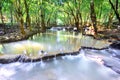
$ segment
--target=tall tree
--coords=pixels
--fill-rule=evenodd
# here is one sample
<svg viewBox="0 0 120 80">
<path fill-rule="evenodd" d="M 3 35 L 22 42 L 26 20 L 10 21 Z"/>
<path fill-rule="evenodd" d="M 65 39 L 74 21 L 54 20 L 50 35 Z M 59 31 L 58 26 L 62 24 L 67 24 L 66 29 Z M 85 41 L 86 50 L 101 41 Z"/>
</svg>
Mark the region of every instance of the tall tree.
<svg viewBox="0 0 120 80">
<path fill-rule="evenodd" d="M 24 12 L 23 14 L 22 0 L 15 0 L 15 2 L 13 2 L 15 7 L 14 6 L 15 10 L 15 13 L 17 20 L 19 24 L 20 29 L 22 34 L 25 35 L 26 33 L 24 29 L 24 21 L 23 16 Z"/>
<path fill-rule="evenodd" d="M 28 0 L 24 0 L 25 7 L 26 15 L 26 27 L 29 27 L 30 32 L 31 30 L 31 22 L 29 10 L 29 5 L 31 4 L 28 4 Z"/>
<path fill-rule="evenodd" d="M 3 11 L 2 13 L 3 4 L 3 0 L 0 0 L 0 13 L 2 24 L 4 24 Z"/>
<path fill-rule="evenodd" d="M 96 16 L 94 4 L 94 0 L 91 0 L 90 5 L 91 12 L 90 13 L 92 24 L 94 28 L 95 32 L 96 35 L 97 33 L 97 28 L 96 23 L 97 25 Z"/>
<path fill-rule="evenodd" d="M 43 32 L 46 31 L 45 18 L 45 2 L 43 1 L 41 1 L 41 29 Z"/>
<path fill-rule="evenodd" d="M 73 19 L 74 19 L 75 25 L 77 29 L 78 30 L 83 29 L 79 26 L 82 24 L 82 16 L 80 10 L 80 6 L 82 2 L 82 0 L 73 0 L 69 2 L 66 2 L 68 8 L 66 8 L 70 11 L 69 12 L 65 11 L 67 14 L 72 15 Z M 80 25 L 80 23 L 81 23 L 81 24 Z"/>
</svg>

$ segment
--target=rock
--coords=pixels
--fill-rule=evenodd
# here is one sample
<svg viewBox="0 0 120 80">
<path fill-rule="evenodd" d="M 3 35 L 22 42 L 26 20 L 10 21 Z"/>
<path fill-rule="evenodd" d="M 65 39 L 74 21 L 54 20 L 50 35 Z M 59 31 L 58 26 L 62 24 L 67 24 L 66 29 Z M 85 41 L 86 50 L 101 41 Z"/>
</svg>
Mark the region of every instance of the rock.
<svg viewBox="0 0 120 80">
<path fill-rule="evenodd" d="M 85 49 L 96 50 L 101 50 L 108 49 L 108 47 L 99 48 L 91 47 L 87 47 L 81 46 L 80 51 L 81 49 Z"/>
<path fill-rule="evenodd" d="M 120 41 L 117 41 L 113 42 L 110 46 L 110 48 L 119 49 L 120 49 Z"/>
<path fill-rule="evenodd" d="M 112 70 L 120 74 L 120 64 L 119 60 L 118 60 L 114 58 L 115 59 L 106 59 L 102 60 L 104 61 L 104 66 L 111 68 Z"/>
<path fill-rule="evenodd" d="M 1 64 L 5 64 L 9 63 L 16 62 L 20 59 L 21 56 L 19 55 L 17 56 L 1 56 L 0 58 L 0 62 Z"/>
<path fill-rule="evenodd" d="M 33 58 L 26 55 L 21 54 L 23 55 L 12 55 L 14 56 L 10 55 L 11 56 L 8 55 L 0 56 L 0 63 L 2 64 L 6 64 L 16 62 L 24 62 L 22 63 L 31 62 L 37 62 L 42 60 L 43 61 L 51 60 L 55 58 L 56 57 L 57 58 L 61 58 L 63 56 L 70 55 L 74 55 L 72 56 L 80 54 L 79 53 L 79 51 L 74 51 L 76 52 L 64 53 L 60 53 L 52 55 L 49 55 L 41 57 L 37 57 Z"/>
</svg>

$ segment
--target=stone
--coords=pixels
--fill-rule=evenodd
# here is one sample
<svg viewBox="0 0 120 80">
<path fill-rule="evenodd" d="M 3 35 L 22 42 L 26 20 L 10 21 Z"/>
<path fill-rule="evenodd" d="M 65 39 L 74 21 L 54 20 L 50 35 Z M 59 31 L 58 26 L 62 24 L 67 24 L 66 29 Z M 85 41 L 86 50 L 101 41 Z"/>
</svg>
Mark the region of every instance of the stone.
<svg viewBox="0 0 120 80">
<path fill-rule="evenodd" d="M 120 63 L 118 59 L 114 58 L 115 59 L 106 59 L 102 60 L 104 61 L 104 66 L 111 68 L 112 70 L 119 74 L 120 74 Z"/>
<path fill-rule="evenodd" d="M 120 49 L 120 41 L 117 41 L 113 42 L 111 45 L 110 43 L 110 48 L 119 49 Z"/>
</svg>

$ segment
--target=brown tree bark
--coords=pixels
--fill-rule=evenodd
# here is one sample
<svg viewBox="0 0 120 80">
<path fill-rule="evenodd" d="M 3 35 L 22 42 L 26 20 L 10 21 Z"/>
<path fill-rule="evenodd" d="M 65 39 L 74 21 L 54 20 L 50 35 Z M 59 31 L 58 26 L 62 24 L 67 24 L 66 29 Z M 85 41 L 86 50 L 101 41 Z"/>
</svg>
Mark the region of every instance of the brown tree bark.
<svg viewBox="0 0 120 80">
<path fill-rule="evenodd" d="M 22 34 L 25 35 L 26 33 L 24 29 L 24 22 L 23 15 L 21 7 L 21 0 L 16 1 L 16 5 L 15 3 L 16 7 L 15 5 L 16 9 L 16 17 L 18 21 L 20 29 Z"/>
<path fill-rule="evenodd" d="M 45 14 L 42 8 L 41 13 L 41 31 L 44 32 L 46 31 L 45 20 L 44 21 L 45 17 Z"/>
<path fill-rule="evenodd" d="M 107 27 L 110 29 L 112 24 L 113 16 L 114 18 L 113 12 L 110 12 L 109 16 L 108 23 Z"/>
<path fill-rule="evenodd" d="M 11 25 L 13 25 L 13 11 L 11 6 L 10 8 L 10 13 Z"/>
<path fill-rule="evenodd" d="M 31 27 L 31 21 L 29 13 L 29 7 L 27 1 L 28 0 L 24 0 L 25 7 L 26 13 L 26 27 L 28 27 L 30 31 L 32 30 Z"/>
<path fill-rule="evenodd" d="M 20 19 L 20 26 L 21 32 L 24 36 L 26 34 L 24 30 L 24 21 L 22 17 Z"/>
<path fill-rule="evenodd" d="M 0 5 L 0 13 L 2 24 L 4 24 L 4 22 L 2 10 L 2 5 Z M 2 3 L 1 2 L 1 4 L 2 4 Z"/>
<path fill-rule="evenodd" d="M 94 28 L 95 34 L 97 34 L 97 28 L 96 24 L 97 26 L 96 15 L 94 5 L 94 0 L 91 0 L 90 5 L 91 12 L 90 13 L 92 24 Z"/>
<path fill-rule="evenodd" d="M 3 4 L 3 0 L 0 0 L 0 13 L 2 24 L 4 24 L 4 20 L 2 10 Z"/>
<path fill-rule="evenodd" d="M 79 19 L 79 12 L 76 12 L 78 11 L 77 7 L 78 9 L 76 0 L 74 2 L 76 3 L 75 8 L 77 9 L 75 12 L 74 8 L 73 10 L 69 3 L 68 4 L 69 10 L 70 8 L 70 13 L 73 17 L 75 24 L 75 26 L 79 32 L 80 28 Z"/>
<path fill-rule="evenodd" d="M 40 15 L 41 19 L 41 31 L 44 32 L 46 31 L 45 18 L 45 11 L 44 6 L 44 2 L 42 1 L 41 5 L 42 3 L 41 10 L 41 17 Z"/>
<path fill-rule="evenodd" d="M 119 22 L 120 25 L 120 15 L 118 11 L 118 5 L 119 7 L 118 3 L 118 0 L 116 0 L 116 4 L 115 7 L 111 0 L 109 0 L 109 2 L 111 6 L 114 11 L 117 18 Z"/>
</svg>

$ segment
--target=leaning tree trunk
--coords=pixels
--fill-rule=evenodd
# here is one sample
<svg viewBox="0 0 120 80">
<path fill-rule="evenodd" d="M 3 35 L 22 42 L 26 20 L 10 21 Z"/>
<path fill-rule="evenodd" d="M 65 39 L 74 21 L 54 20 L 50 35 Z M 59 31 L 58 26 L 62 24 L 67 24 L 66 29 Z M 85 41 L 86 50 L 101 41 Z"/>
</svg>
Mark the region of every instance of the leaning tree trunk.
<svg viewBox="0 0 120 80">
<path fill-rule="evenodd" d="M 117 18 L 119 22 L 120 25 L 120 15 L 118 11 L 118 5 L 119 7 L 118 2 L 118 0 L 116 0 L 116 5 L 115 7 L 111 0 L 109 0 L 109 2 L 111 6 L 114 11 Z"/>
<path fill-rule="evenodd" d="M 91 12 L 90 13 L 92 24 L 94 28 L 95 32 L 96 35 L 97 33 L 97 28 L 96 24 L 97 26 L 96 15 L 94 5 L 94 0 L 91 0 L 90 5 Z"/>
</svg>

